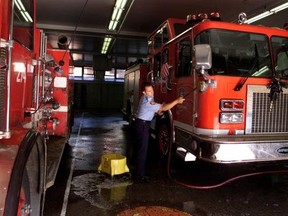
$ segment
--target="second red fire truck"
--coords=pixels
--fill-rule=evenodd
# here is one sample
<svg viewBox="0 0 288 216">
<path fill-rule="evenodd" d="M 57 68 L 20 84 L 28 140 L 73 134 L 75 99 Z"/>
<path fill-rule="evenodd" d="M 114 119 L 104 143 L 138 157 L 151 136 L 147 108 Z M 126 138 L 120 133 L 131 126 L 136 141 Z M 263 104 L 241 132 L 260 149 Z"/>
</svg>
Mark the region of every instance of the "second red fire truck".
<svg viewBox="0 0 288 216">
<path fill-rule="evenodd" d="M 161 153 L 166 154 L 172 143 L 176 146 L 177 154 L 187 161 L 200 160 L 217 163 L 238 163 L 288 160 L 288 35 L 288 30 L 284 29 L 247 24 L 245 14 L 240 14 L 238 23 L 223 22 L 218 13 L 189 15 L 186 20 L 169 19 L 160 25 L 148 38 L 148 62 L 131 67 L 126 71 L 125 80 L 125 104 L 124 111 L 126 119 L 131 120 L 136 111 L 138 100 L 142 94 L 139 87 L 144 80 L 152 81 L 155 91 L 155 101 L 161 103 L 170 102 L 180 95 L 186 98 L 184 103 L 175 107 L 161 116 L 156 116 L 153 128 Z"/>
</svg>

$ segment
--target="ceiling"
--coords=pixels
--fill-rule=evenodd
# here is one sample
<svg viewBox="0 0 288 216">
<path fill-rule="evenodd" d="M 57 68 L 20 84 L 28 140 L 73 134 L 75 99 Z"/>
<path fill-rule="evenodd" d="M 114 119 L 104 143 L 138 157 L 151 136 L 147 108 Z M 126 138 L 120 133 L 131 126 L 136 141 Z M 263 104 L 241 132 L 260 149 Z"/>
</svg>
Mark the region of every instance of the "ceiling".
<svg viewBox="0 0 288 216">
<path fill-rule="evenodd" d="M 93 55 L 100 55 L 103 42 L 104 36 L 109 35 L 113 36 L 113 40 L 108 53 L 116 62 L 116 67 L 125 67 L 127 63 L 138 58 L 145 58 L 147 53 L 147 36 L 163 22 L 166 18 L 181 18 L 185 19 L 188 14 L 208 13 L 218 11 L 221 15 L 223 21 L 235 21 L 238 17 L 238 13 L 245 12 L 249 18 L 256 14 L 270 9 L 288 1 L 272 0 L 240 0 L 236 1 L 226 0 L 169 0 L 127 0 L 126 7 L 122 15 L 123 19 L 116 31 L 108 31 L 108 26 L 115 2 L 114 0 L 37 0 L 37 27 L 42 28 L 48 37 L 48 41 L 54 48 L 58 48 L 57 42 L 59 36 L 65 34 L 70 42 L 69 50 L 72 54 L 73 64 L 77 66 L 92 66 L 93 59 Z M 288 9 L 287 9 L 255 23 L 258 24 L 276 27 L 282 27 L 285 22 L 288 22 Z"/>
</svg>

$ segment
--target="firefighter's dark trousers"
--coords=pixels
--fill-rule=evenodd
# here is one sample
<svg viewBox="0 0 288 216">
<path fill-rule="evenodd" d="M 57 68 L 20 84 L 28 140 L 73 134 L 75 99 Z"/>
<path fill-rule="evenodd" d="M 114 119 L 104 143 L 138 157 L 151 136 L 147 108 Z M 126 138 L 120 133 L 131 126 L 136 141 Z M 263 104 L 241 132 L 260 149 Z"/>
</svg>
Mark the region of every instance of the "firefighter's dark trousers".
<svg viewBox="0 0 288 216">
<path fill-rule="evenodd" d="M 146 174 L 146 161 L 148 149 L 149 139 L 150 133 L 149 135 L 150 130 L 150 126 L 151 122 L 149 121 L 145 121 L 140 119 L 136 119 L 135 125 L 135 129 L 137 145 L 136 153 L 137 155 L 136 162 L 136 166 L 135 175 L 139 177 L 147 175 Z"/>
</svg>

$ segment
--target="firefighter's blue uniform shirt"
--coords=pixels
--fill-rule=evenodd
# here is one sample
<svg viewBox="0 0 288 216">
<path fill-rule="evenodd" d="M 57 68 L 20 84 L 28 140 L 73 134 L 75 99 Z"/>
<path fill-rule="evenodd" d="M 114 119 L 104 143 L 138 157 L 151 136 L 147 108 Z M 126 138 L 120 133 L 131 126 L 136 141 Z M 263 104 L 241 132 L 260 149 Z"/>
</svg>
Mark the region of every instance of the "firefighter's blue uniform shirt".
<svg viewBox="0 0 288 216">
<path fill-rule="evenodd" d="M 146 121 L 151 121 L 153 118 L 156 112 L 160 109 L 161 105 L 162 104 L 156 103 L 154 101 L 154 99 L 155 98 L 143 95 L 142 94 L 141 100 L 140 98 L 137 114 L 137 118 Z"/>
</svg>

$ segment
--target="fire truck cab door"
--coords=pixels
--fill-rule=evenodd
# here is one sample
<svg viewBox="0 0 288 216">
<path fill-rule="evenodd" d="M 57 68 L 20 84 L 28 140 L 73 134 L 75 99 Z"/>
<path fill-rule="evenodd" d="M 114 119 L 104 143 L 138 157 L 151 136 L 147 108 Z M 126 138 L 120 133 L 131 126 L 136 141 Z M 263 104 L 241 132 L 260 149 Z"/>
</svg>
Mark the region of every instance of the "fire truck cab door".
<svg viewBox="0 0 288 216">
<path fill-rule="evenodd" d="M 195 104 L 196 100 L 195 101 L 196 95 L 196 75 L 193 69 L 192 60 L 192 53 L 193 43 L 192 36 L 189 34 L 184 35 L 176 41 L 176 48 L 175 71 L 175 79 L 176 85 L 175 85 L 177 96 L 183 96 L 185 99 L 184 103 L 176 106 L 175 110 L 174 119 L 177 127 L 177 121 L 181 127 L 185 127 L 186 130 L 192 131 L 194 123 Z"/>
</svg>

